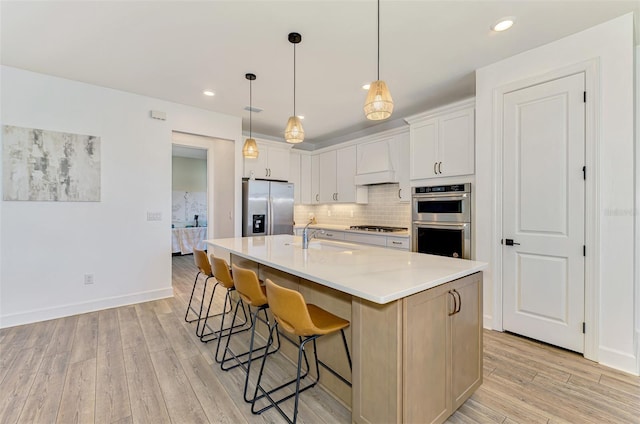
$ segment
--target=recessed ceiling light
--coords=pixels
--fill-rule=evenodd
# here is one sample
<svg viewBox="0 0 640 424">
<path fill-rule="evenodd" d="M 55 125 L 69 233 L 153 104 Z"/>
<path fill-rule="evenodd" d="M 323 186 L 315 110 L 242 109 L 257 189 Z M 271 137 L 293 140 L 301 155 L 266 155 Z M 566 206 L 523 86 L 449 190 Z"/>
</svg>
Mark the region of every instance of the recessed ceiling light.
<svg viewBox="0 0 640 424">
<path fill-rule="evenodd" d="M 370 84 L 364 84 L 362 87 L 362 89 L 367 90 L 369 90 L 370 86 Z"/>
<path fill-rule="evenodd" d="M 214 96 L 215 94 L 215 92 L 211 90 L 204 90 L 203 93 L 204 95 L 209 96 Z"/>
<path fill-rule="evenodd" d="M 490 29 L 497 32 L 504 31 L 512 27 L 514 23 L 515 19 L 514 17 L 504 17 L 499 20 L 493 25 L 489 28 L 492 28 Z"/>
</svg>

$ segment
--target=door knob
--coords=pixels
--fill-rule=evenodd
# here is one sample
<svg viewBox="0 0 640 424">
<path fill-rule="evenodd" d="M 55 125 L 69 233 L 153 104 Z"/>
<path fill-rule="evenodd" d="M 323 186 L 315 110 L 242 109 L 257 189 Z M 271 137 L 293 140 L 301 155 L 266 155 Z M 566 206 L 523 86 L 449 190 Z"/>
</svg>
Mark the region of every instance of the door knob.
<svg viewBox="0 0 640 424">
<path fill-rule="evenodd" d="M 515 240 L 511 239 L 505 239 L 504 242 L 505 245 L 510 246 L 519 245 L 521 244 L 513 241 Z M 501 243 L 502 245 L 502 240 Z"/>
</svg>

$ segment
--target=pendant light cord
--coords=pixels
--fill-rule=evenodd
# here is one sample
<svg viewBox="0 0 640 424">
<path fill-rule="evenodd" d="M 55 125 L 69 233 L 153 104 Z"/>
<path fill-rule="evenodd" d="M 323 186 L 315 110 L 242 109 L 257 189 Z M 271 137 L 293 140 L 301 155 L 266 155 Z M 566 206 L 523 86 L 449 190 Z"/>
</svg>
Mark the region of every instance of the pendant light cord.
<svg viewBox="0 0 640 424">
<path fill-rule="evenodd" d="M 252 80 L 250 80 L 250 138 L 252 138 Z"/>
<path fill-rule="evenodd" d="M 380 80 L 380 76 L 379 78 L 380 72 L 379 73 L 380 66 L 380 0 L 378 0 L 377 3 L 377 80 Z"/>
<path fill-rule="evenodd" d="M 293 115 L 296 116 L 296 45 L 294 42 L 294 46 L 293 65 L 294 72 L 293 85 Z"/>
</svg>

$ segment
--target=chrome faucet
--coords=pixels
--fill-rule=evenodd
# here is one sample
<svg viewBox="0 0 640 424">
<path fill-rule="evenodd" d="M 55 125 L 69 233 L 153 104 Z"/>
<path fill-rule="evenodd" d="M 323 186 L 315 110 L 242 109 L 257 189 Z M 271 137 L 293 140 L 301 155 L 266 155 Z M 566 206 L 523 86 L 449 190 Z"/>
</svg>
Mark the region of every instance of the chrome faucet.
<svg viewBox="0 0 640 424">
<path fill-rule="evenodd" d="M 302 237 L 302 249 L 308 249 L 308 244 L 309 240 L 308 229 L 309 225 L 311 225 L 311 221 L 303 228 Z"/>
<path fill-rule="evenodd" d="M 309 240 L 313 238 L 318 232 L 318 230 L 314 231 L 310 236 L 308 227 L 313 223 L 309 222 L 303 229 L 302 236 L 302 249 L 308 249 L 308 246 Z M 320 230 L 321 233 L 324 233 L 324 230 Z"/>
</svg>

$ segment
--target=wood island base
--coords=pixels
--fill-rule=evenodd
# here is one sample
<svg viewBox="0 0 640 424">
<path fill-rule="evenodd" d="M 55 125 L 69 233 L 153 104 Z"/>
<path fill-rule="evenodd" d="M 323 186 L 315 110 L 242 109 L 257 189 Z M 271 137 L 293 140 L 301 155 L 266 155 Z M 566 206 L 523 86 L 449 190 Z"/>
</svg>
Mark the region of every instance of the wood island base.
<svg viewBox="0 0 640 424">
<path fill-rule="evenodd" d="M 319 338 L 318 343 L 318 355 L 323 361 L 343 375 L 352 377 L 352 389 L 327 372 L 322 373 L 321 384 L 329 392 L 351 408 L 353 423 L 442 423 L 461 406 L 482 383 L 482 271 L 385 304 L 380 304 L 359 298 L 231 253 L 231 262 L 241 267 L 253 269 L 261 279 L 269 278 L 278 284 L 301 292 L 308 303 L 313 303 L 351 322 L 346 334 L 353 361 L 353 370 L 350 374 L 340 334 Z M 291 359 L 296 358 L 297 350 L 284 342 L 282 352 Z M 266 327 L 259 330 L 266 336 Z"/>
</svg>

